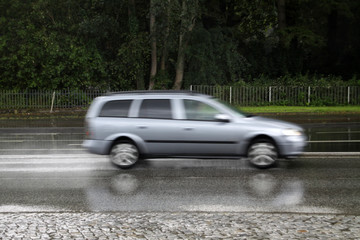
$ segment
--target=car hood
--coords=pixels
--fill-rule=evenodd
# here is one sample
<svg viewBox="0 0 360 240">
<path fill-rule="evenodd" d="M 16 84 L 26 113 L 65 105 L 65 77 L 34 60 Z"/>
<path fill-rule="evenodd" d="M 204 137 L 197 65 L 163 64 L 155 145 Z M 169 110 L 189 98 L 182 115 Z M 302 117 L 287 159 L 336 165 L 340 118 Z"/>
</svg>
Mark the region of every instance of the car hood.
<svg viewBox="0 0 360 240">
<path fill-rule="evenodd" d="M 302 131 L 303 131 L 303 128 L 300 126 L 296 124 L 280 120 L 268 118 L 256 116 L 254 116 L 247 119 L 251 119 L 251 121 L 253 121 L 257 122 L 263 126 L 275 127 L 282 128 L 287 128 L 296 129 Z"/>
</svg>

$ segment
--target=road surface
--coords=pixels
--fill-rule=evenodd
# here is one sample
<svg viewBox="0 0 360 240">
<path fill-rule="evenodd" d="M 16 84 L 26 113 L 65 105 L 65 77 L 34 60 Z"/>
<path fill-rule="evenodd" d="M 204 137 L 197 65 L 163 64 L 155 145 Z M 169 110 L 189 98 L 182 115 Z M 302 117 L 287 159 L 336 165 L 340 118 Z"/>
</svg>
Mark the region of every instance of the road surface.
<svg viewBox="0 0 360 240">
<path fill-rule="evenodd" d="M 111 165 L 106 157 L 88 154 L 80 147 L 83 136 L 82 128 L 9 128 L 0 130 L 0 239 L 56 239 L 120 239 L 202 239 L 206 238 L 217 239 L 294 239 L 360 239 L 360 209 L 360 177 L 359 128 L 357 124 L 333 124 L 330 128 L 316 125 L 308 126 L 310 150 L 303 157 L 290 161 L 281 161 L 277 167 L 267 170 L 259 170 L 250 166 L 245 159 L 229 160 L 189 160 L 159 159 L 147 160 L 129 170 L 121 170 Z"/>
</svg>

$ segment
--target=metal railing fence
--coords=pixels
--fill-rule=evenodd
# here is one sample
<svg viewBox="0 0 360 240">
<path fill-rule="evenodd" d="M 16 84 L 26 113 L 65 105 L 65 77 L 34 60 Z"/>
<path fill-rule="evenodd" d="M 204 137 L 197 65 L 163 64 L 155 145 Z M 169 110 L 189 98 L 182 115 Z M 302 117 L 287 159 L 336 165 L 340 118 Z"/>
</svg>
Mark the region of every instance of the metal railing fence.
<svg viewBox="0 0 360 240">
<path fill-rule="evenodd" d="M 222 100 L 235 105 L 250 106 L 282 105 L 297 106 L 313 105 L 318 106 L 353 105 L 360 105 L 360 87 L 351 86 L 325 87 L 303 87 L 283 86 L 261 87 L 242 87 L 192 85 L 189 90 L 214 96 Z M 85 90 L 87 91 L 73 90 L 50 91 L 34 90 L 21 92 L 8 90 L 0 90 L 0 109 L 4 110 L 23 109 L 48 109 L 87 108 L 95 97 L 103 95 L 108 91 L 94 90 Z"/>
<path fill-rule="evenodd" d="M 239 87 L 225 86 L 215 86 L 191 85 L 189 90 L 214 96 L 224 101 L 235 105 L 252 106 L 280 105 L 297 106 L 304 106 L 308 105 L 319 106 L 354 105 L 360 105 L 360 87 L 356 86 L 344 86 L 322 87 L 316 87 L 312 86 L 307 87 L 291 86 L 274 86 L 266 87 L 244 86 Z"/>
<path fill-rule="evenodd" d="M 91 90 L 82 91 L 78 90 L 59 90 L 55 91 L 37 90 L 32 90 L 24 92 L 13 91 L 9 90 L 0 90 L 0 109 L 42 109 L 69 108 L 84 108 L 88 107 L 93 99 L 98 96 L 104 95 L 107 91 Z"/>
</svg>

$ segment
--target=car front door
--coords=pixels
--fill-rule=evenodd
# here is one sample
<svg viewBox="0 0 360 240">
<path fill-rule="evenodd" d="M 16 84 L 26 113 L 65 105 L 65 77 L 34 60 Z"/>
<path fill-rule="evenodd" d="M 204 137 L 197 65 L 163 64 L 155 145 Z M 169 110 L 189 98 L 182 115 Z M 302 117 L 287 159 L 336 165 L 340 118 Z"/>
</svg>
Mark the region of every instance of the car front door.
<svg viewBox="0 0 360 240">
<path fill-rule="evenodd" d="M 189 99 L 184 99 L 183 104 L 185 119 L 178 120 L 178 130 L 177 139 L 178 152 L 184 155 L 208 156 L 212 156 L 216 157 L 217 155 L 226 156 L 236 155 L 238 151 L 239 142 L 241 138 L 238 127 L 234 124 L 232 118 L 227 121 L 221 121 L 217 120 L 216 116 L 223 113 L 211 105 L 210 105 L 201 101 Z"/>
</svg>

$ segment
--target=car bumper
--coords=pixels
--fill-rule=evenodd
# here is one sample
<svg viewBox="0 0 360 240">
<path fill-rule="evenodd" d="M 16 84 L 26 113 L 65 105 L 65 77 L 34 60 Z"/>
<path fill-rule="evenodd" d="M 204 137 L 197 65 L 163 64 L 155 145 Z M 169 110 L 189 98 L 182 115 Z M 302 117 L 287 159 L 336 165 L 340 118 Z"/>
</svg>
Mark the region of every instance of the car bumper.
<svg viewBox="0 0 360 240">
<path fill-rule="evenodd" d="M 278 146 L 279 148 L 281 157 L 290 158 L 295 157 L 302 154 L 304 151 L 307 145 L 306 137 L 304 136 L 293 136 L 291 137 L 286 137 L 286 140 L 282 142 L 283 143 Z"/>
<path fill-rule="evenodd" d="M 85 148 L 91 153 L 103 155 L 105 155 L 109 154 L 110 144 L 111 146 L 111 141 L 97 140 L 85 140 L 82 145 Z"/>
</svg>

